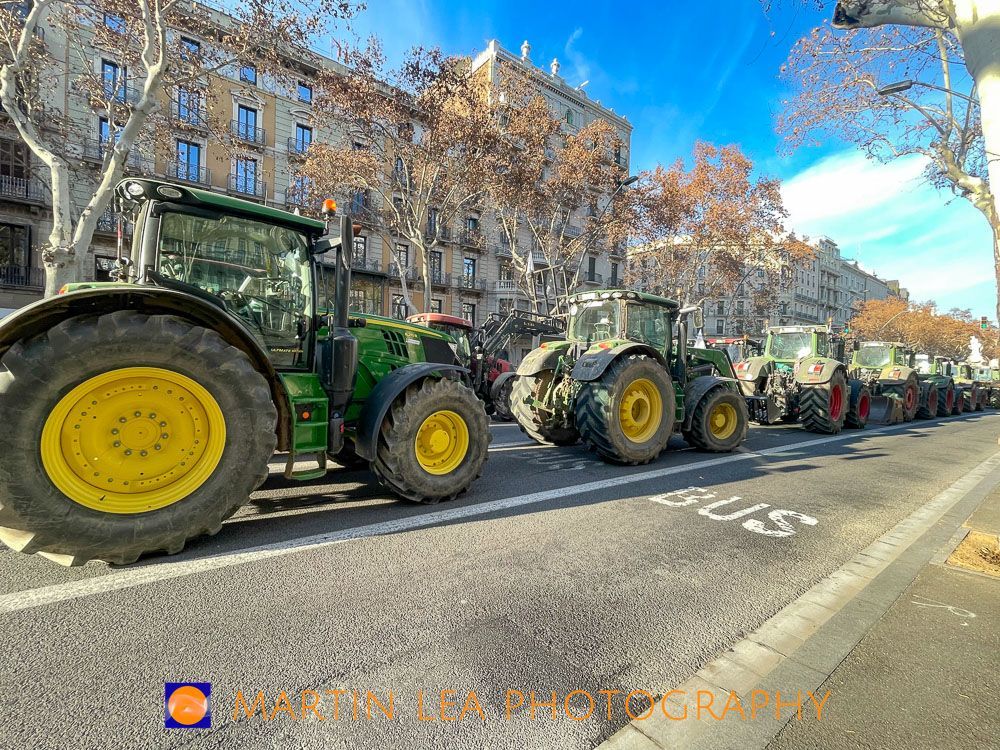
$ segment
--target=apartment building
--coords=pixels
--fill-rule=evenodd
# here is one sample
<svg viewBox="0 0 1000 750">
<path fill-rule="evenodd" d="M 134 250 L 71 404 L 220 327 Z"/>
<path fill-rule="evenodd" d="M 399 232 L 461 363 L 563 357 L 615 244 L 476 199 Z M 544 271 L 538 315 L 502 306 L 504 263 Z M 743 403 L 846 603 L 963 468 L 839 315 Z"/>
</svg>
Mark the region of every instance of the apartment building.
<svg viewBox="0 0 1000 750">
<path fill-rule="evenodd" d="M 168 91 L 163 95 L 155 142 L 139 140 L 130 152 L 126 173 L 151 175 L 291 210 L 313 208 L 319 200 L 296 170 L 313 143 L 346 141 L 346 130 L 319 120 L 313 112 L 314 79 L 319 69 L 347 72 L 339 63 L 317 54 L 289 61 L 289 74 L 277 78 L 251 65 L 231 66 L 205 77 L 199 89 Z M 490 212 L 470 211 L 447 227 L 432 210 L 426 231 L 439 239 L 430 256 L 430 279 L 424 280 L 416 270 L 416 251 L 406 239 L 386 235 L 380 207 L 370 195 L 362 192 L 335 197 L 360 219 L 363 229 L 354 240 L 352 307 L 358 311 L 404 317 L 403 282 L 413 299 L 422 294 L 424 282 L 431 284 L 431 310 L 460 316 L 479 324 L 492 312 L 504 313 L 515 307 L 528 308 L 528 299 L 518 291 L 510 261 L 512 249 L 501 240 Z M 6 118 L 0 117 L 0 309 L 17 308 L 41 297 L 44 278 L 38 251 L 51 230 L 51 199 L 43 183 L 46 175 Z M 115 50 L 99 48 L 92 42 L 74 50 L 55 26 L 42 25 L 42 32 L 55 60 L 52 78 L 59 83 L 47 96 L 46 105 L 64 114 L 73 125 L 66 151 L 80 161 L 73 195 L 75 206 L 82 207 L 94 190 L 99 167 L 111 136 L 110 114 L 73 83 L 89 68 L 123 105 L 139 96 Z M 627 171 L 631 128 L 627 120 L 589 98 L 581 87 L 573 87 L 560 76 L 557 60 L 545 72 L 531 63 L 526 42 L 519 59 L 492 40 L 472 61 L 472 71 L 494 77 L 502 61 L 521 65 L 571 130 L 600 117 L 612 122 L 625 145 L 615 157 Z M 85 279 L 106 279 L 116 256 L 117 221 L 110 212 L 102 217 L 85 265 Z M 592 253 L 585 261 L 584 284 L 594 286 L 619 284 L 622 258 L 605 251 Z M 176 29 L 177 40 L 195 54 L 211 42 Z M 224 14 L 200 3 L 195 9 L 225 22 Z M 520 237 L 518 248 L 530 247 L 529 238 Z M 541 268 L 545 259 L 537 252 L 534 258 Z"/>
</svg>

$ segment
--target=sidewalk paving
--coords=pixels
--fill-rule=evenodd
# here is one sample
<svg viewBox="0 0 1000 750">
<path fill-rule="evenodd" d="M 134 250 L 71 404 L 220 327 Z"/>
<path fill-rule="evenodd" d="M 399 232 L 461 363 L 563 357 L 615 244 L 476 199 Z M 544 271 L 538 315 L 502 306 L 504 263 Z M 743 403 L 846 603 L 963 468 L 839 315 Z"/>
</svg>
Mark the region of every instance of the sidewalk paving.
<svg viewBox="0 0 1000 750">
<path fill-rule="evenodd" d="M 821 721 L 793 721 L 787 724 L 767 747 L 774 750 L 806 748 L 1000 748 L 1000 579 L 950 566 L 943 562 L 963 535 L 958 535 L 924 569 L 819 689 L 832 692 Z M 963 527 L 994 534 L 1000 533 L 1000 490 L 993 490 Z"/>
</svg>

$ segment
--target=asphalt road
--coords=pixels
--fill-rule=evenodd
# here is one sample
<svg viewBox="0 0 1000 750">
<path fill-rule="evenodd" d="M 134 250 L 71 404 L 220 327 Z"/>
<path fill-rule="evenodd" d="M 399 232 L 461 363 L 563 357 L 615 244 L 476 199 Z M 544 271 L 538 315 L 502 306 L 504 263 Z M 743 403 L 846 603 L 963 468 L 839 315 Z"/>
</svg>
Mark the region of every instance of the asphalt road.
<svg viewBox="0 0 1000 750">
<path fill-rule="evenodd" d="M 989 413 L 825 437 L 791 426 L 754 429 L 743 453 L 719 456 L 686 450 L 683 442 L 649 466 L 626 469 L 604 465 L 583 449 L 530 446 L 515 426 L 496 425 L 487 470 L 472 492 L 453 503 L 428 508 L 395 501 L 380 491 L 366 471 L 339 470 L 305 487 L 277 476 L 214 538 L 194 541 L 184 553 L 117 569 L 96 562 L 74 570 L 8 551 L 0 552 L 0 613 L 5 647 L 0 655 L 1 747 L 432 747 L 589 748 L 627 723 L 620 695 L 612 696 L 609 719 L 603 690 L 665 692 L 997 450 L 998 415 Z M 165 681 L 212 682 L 212 730 L 165 730 L 162 720 Z M 232 720 L 237 690 L 252 700 L 263 689 L 270 714 L 282 689 L 295 713 L 302 714 L 302 691 L 316 691 L 325 721 L 284 712 Z M 580 721 L 567 717 L 563 700 L 572 690 L 587 691 L 598 701 L 593 715 Z M 360 691 L 357 721 L 350 691 L 341 698 L 339 718 L 333 719 L 332 690 Z M 366 718 L 365 691 L 395 710 L 389 720 L 371 703 L 373 719 Z M 529 712 L 531 690 L 537 703 L 558 696 L 557 719 L 546 706 Z M 578 716 L 587 714 L 587 699 L 578 692 L 568 706 Z M 471 705 L 455 720 L 472 691 L 485 719 Z"/>
</svg>

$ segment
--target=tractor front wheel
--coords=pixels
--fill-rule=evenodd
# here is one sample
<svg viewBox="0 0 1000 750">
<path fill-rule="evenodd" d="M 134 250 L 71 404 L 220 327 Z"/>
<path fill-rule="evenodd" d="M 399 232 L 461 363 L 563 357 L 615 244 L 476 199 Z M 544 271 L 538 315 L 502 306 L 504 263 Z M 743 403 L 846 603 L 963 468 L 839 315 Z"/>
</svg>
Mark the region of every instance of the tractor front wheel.
<svg viewBox="0 0 1000 750">
<path fill-rule="evenodd" d="M 554 374 L 553 370 L 545 370 L 533 376 L 518 375 L 514 380 L 511 392 L 511 412 L 523 431 L 536 442 L 561 446 L 575 445 L 581 436 L 575 427 L 551 426 L 548 414 L 532 404 L 537 401 L 542 401 L 552 384 Z"/>
<path fill-rule="evenodd" d="M 675 403 L 674 390 L 668 373 L 662 365 L 645 355 L 622 356 L 612 363 L 596 381 L 583 383 L 576 400 L 576 423 L 584 440 L 595 450 L 602 459 L 611 463 L 630 465 L 642 464 L 654 460 L 665 448 L 673 431 Z"/>
<path fill-rule="evenodd" d="M 830 381 L 824 384 L 803 386 L 800 398 L 800 421 L 808 431 L 826 434 L 838 434 L 842 430 L 849 407 L 849 394 L 846 377 L 842 371 L 836 370 Z"/>
<path fill-rule="evenodd" d="M 944 417 L 953 413 L 955 397 L 955 391 L 954 386 L 949 384 L 945 389 L 943 395 L 939 393 L 937 416 Z"/>
<path fill-rule="evenodd" d="M 509 422 L 514 419 L 511 406 L 512 389 L 517 376 L 506 379 L 502 384 L 497 391 L 494 402 L 494 418 L 502 422 Z"/>
<path fill-rule="evenodd" d="M 871 407 L 871 394 L 868 386 L 861 386 L 857 393 L 854 403 L 851 406 L 845 418 L 845 427 L 856 429 L 865 429 L 870 415 Z"/>
<path fill-rule="evenodd" d="M 268 476 L 267 464 L 275 448 L 277 415 L 268 384 L 244 353 L 225 342 L 217 333 L 176 317 L 121 310 L 109 314 L 68 318 L 33 338 L 14 344 L 0 360 L 0 482 L 0 540 L 17 551 L 39 554 L 61 564 L 76 565 L 94 559 L 125 565 L 150 552 L 178 553 L 192 536 L 215 533 Z"/>
<path fill-rule="evenodd" d="M 490 440 L 489 423 L 482 403 L 470 389 L 457 380 L 445 379 L 425 379 L 409 386 L 394 401 L 380 428 L 375 457 L 371 467 L 379 481 L 394 493 L 411 501 L 430 504 L 452 499 L 469 488 L 482 473 Z"/>
<path fill-rule="evenodd" d="M 731 452 L 746 440 L 748 422 L 745 401 L 739 394 L 725 387 L 715 387 L 702 398 L 693 412 L 690 428 L 683 433 L 684 438 L 691 446 L 703 451 L 716 452 Z"/>
</svg>

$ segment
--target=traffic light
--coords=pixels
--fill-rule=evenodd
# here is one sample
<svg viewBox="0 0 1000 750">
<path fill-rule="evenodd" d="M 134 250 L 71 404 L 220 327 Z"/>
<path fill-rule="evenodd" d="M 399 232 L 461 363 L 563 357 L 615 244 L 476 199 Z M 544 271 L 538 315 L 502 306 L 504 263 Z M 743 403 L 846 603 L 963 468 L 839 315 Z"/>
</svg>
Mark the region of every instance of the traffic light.
<svg viewBox="0 0 1000 750">
<path fill-rule="evenodd" d="M 989 327 L 989 322 L 987 316 L 982 316 L 980 320 L 980 326 L 981 330 L 987 330 Z"/>
</svg>

